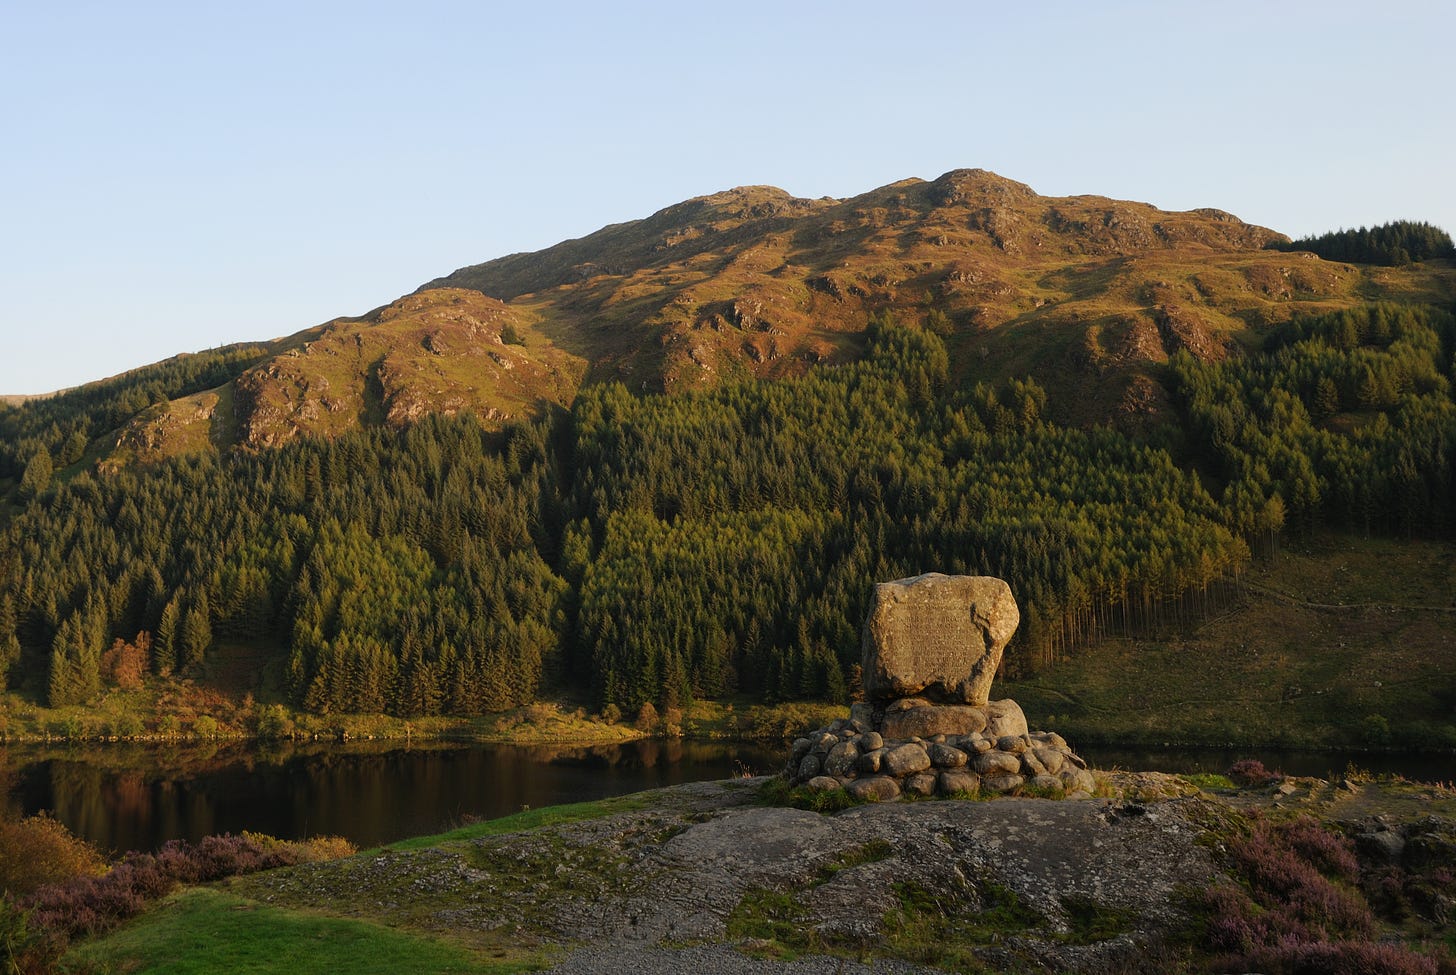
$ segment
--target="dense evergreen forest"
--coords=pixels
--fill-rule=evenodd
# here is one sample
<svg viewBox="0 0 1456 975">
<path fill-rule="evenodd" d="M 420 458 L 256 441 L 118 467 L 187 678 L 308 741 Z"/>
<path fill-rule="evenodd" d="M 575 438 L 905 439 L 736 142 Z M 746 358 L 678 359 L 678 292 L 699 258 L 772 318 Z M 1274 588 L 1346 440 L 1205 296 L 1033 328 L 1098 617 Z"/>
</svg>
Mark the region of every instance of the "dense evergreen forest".
<svg viewBox="0 0 1456 975">
<path fill-rule="evenodd" d="M 1420 261 L 1456 258 L 1456 246 L 1446 232 L 1426 222 L 1397 221 L 1374 227 L 1334 231 L 1285 243 L 1269 244 L 1271 248 L 1289 251 L 1309 251 L 1326 260 L 1365 263 L 1387 266 L 1401 266 Z"/>
<path fill-rule="evenodd" d="M 844 698 L 856 678 L 859 628 L 872 582 L 933 570 L 1007 577 L 1024 611 L 1007 666 L 1036 670 L 1098 634 L 1210 608 L 1249 560 L 1249 547 L 1316 522 L 1399 533 L 1450 534 L 1456 525 L 1455 323 L 1440 309 L 1375 306 L 1291 323 L 1270 335 L 1263 351 L 1211 364 L 1180 354 L 1167 372 L 1180 414 L 1156 447 L 1107 429 L 1064 429 L 1046 419 L 1046 393 L 1031 380 L 961 388 L 950 383 L 946 347 L 933 332 L 876 322 L 863 360 L 784 381 L 744 381 L 685 396 L 637 395 L 614 383 L 585 389 L 571 410 L 489 435 L 471 419 L 430 416 L 402 433 L 377 428 L 255 453 L 204 454 L 114 474 L 51 475 L 133 400 L 196 389 L 257 350 L 223 351 L 69 400 L 63 396 L 0 413 L 13 506 L 0 548 L 0 652 L 12 685 L 54 704 L 88 701 L 105 683 L 134 680 L 141 671 L 188 674 L 238 640 L 277 648 L 274 665 L 294 703 L 317 712 L 477 713 L 521 705 L 554 688 L 588 688 L 596 705 L 632 710 L 740 692 L 767 699 Z"/>
</svg>

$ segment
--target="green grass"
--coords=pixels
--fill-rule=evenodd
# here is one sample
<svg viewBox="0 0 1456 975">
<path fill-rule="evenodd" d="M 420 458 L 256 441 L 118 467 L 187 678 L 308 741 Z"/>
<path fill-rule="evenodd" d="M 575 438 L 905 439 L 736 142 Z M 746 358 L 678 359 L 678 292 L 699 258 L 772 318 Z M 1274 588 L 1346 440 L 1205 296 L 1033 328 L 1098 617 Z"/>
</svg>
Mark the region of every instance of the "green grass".
<svg viewBox="0 0 1456 975">
<path fill-rule="evenodd" d="M 816 884 L 821 884 L 833 879 L 840 872 L 867 864 L 881 861 L 891 856 L 894 851 L 893 845 L 884 839 L 876 838 L 860 846 L 847 850 L 830 863 L 820 868 Z"/>
<path fill-rule="evenodd" d="M 808 949 L 813 932 L 803 923 L 808 912 L 791 893 L 762 889 L 746 893 L 728 917 L 726 927 L 728 937 L 733 940 L 752 939 L 774 942 L 780 949 L 774 953 L 781 957 Z"/>
<path fill-rule="evenodd" d="M 1062 899 L 1061 904 L 1067 915 L 1069 930 L 1066 940 L 1074 944 L 1088 944 L 1111 939 L 1132 930 L 1136 912 L 1129 909 L 1106 906 L 1084 897 L 1067 897 Z"/>
<path fill-rule="evenodd" d="M 916 883 L 906 882 L 895 885 L 899 906 L 886 914 L 882 943 L 886 954 L 918 963 L 957 972 L 976 973 L 992 971 L 975 952 L 975 948 L 1000 944 L 1010 937 L 1029 932 L 1041 923 L 1042 917 L 1021 902 L 1015 893 L 989 881 L 981 887 L 982 910 L 973 913 L 959 898 L 937 894 Z"/>
<path fill-rule="evenodd" d="M 190 889 L 170 898 L 117 931 L 71 950 L 63 963 L 105 971 L 144 972 L 150 975 L 185 975 L 224 972 L 240 975 L 286 971 L 291 975 L 409 975 L 413 973 L 511 973 L 541 968 L 541 959 L 535 956 L 489 960 L 448 942 L 423 938 L 370 923 L 278 909 L 209 889 Z"/>
<path fill-rule="evenodd" d="M 822 813 L 834 813 L 853 806 L 864 804 L 864 800 L 857 799 L 843 789 L 814 790 L 804 787 L 793 788 L 781 777 L 774 775 L 759 788 L 759 801 L 764 805 L 785 806 Z"/>
<path fill-rule="evenodd" d="M 403 851 L 422 849 L 452 843 L 592 819 L 647 808 L 652 804 L 647 792 L 592 801 L 554 806 L 536 810 L 526 810 L 503 817 L 474 823 L 440 834 L 410 838 L 390 845 L 388 849 Z"/>
<path fill-rule="evenodd" d="M 1257 563 L 1245 579 L 1251 585 L 1238 603 L 1206 620 L 1185 627 L 1169 626 L 1153 637 L 1111 638 L 1079 651 L 1042 673 L 1000 683 L 996 694 L 1018 700 L 1032 724 L 1077 740 L 1138 744 L 1385 748 L 1395 744 L 1432 749 L 1455 749 L 1456 647 L 1449 639 L 1456 615 L 1436 608 L 1449 605 L 1456 580 L 1456 545 L 1420 540 L 1399 542 L 1324 531 L 1291 543 L 1273 561 Z"/>
</svg>

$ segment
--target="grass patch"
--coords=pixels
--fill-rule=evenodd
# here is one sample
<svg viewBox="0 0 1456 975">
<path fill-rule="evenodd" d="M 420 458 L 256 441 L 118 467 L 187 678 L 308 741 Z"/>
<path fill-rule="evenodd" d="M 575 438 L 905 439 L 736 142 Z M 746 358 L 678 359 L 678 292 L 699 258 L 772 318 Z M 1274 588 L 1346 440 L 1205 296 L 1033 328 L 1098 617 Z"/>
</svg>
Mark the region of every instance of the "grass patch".
<svg viewBox="0 0 1456 975">
<path fill-rule="evenodd" d="M 1106 906 L 1084 897 L 1068 897 L 1060 900 L 1067 917 L 1069 931 L 1066 940 L 1070 943 L 1083 945 L 1112 939 L 1131 930 L 1136 913 L 1129 909 Z"/>
<path fill-rule="evenodd" d="M 1211 773 L 1202 772 L 1179 775 L 1180 778 L 1199 789 L 1208 791 L 1227 790 L 1234 790 L 1238 787 L 1228 776 L 1220 773 Z"/>
<path fill-rule="evenodd" d="M 976 948 L 999 944 L 1009 937 L 1027 932 L 1041 923 L 1041 916 L 1023 904 L 1014 892 L 994 883 L 986 883 L 981 887 L 982 909 L 978 912 L 968 912 L 960 897 L 938 894 L 912 881 L 895 886 L 899 906 L 885 915 L 882 942 L 887 953 L 906 960 L 955 972 L 980 973 L 992 970 L 976 954 Z"/>
<path fill-rule="evenodd" d="M 75 947 L 64 959 L 64 965 L 110 971 L 144 971 L 152 975 L 189 975 L 227 971 L 235 974 L 277 972 L 284 963 L 291 975 L 331 975 L 346 970 L 354 975 L 408 975 L 412 973 L 512 973 L 541 967 L 541 960 L 534 956 L 488 960 L 451 943 L 423 938 L 370 923 L 273 908 L 213 890 L 193 888 L 174 897 L 108 936 Z"/>
<path fill-rule="evenodd" d="M 729 939 L 769 941 L 779 946 L 779 954 L 802 950 L 809 946 L 811 933 L 804 923 L 808 911 L 789 893 L 763 889 L 746 893 L 730 914 L 725 925 Z"/>
<path fill-rule="evenodd" d="M 1244 579 L 1249 585 L 1224 614 L 1184 627 L 1170 625 L 1152 637 L 1109 638 L 1056 664 L 1049 672 L 1002 683 L 1000 693 L 1019 701 L 1032 724 L 1084 742 L 1307 748 L 1387 748 L 1393 745 L 1440 750 L 1456 747 L 1452 689 L 1456 666 L 1448 636 L 1456 616 L 1433 607 L 1450 606 L 1456 547 L 1439 541 L 1366 539 L 1335 532 L 1318 532 L 1291 545 L 1273 560 L 1256 562 Z"/>
<path fill-rule="evenodd" d="M 769 779 L 759 788 L 759 799 L 762 804 L 772 806 L 785 806 L 828 814 L 858 805 L 865 804 L 863 800 L 856 799 L 844 789 L 812 790 L 805 787 L 790 787 L 786 779 L 776 776 Z"/>
<path fill-rule="evenodd" d="M 388 845 L 388 850 L 407 851 L 439 846 L 443 844 L 536 829 L 542 827 L 582 821 L 647 808 L 652 804 L 646 792 L 591 801 L 553 806 L 535 810 L 526 810 L 506 816 L 470 824 L 444 833 L 410 838 Z"/>
<path fill-rule="evenodd" d="M 894 846 L 884 839 L 877 838 L 843 853 L 833 861 L 820 868 L 817 883 L 821 884 L 833 879 L 840 872 L 870 863 L 882 861 L 892 855 Z"/>
</svg>

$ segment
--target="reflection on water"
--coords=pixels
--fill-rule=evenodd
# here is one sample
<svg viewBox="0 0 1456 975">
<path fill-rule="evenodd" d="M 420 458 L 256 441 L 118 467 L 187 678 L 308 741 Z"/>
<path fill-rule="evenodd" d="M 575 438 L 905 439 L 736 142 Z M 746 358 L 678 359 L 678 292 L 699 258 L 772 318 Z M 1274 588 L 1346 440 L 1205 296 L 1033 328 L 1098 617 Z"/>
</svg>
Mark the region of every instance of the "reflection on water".
<svg viewBox="0 0 1456 975">
<path fill-rule="evenodd" d="M 288 838 L 339 834 L 364 847 L 445 829 L 473 817 L 495 817 L 523 809 L 599 798 L 684 782 L 776 770 L 783 758 L 771 750 L 733 743 L 643 741 L 611 746 L 530 746 L 425 744 L 402 749 L 397 743 L 289 746 L 258 750 L 238 745 L 195 749 L 116 745 L 93 748 L 12 750 L 5 760 L 8 814 L 23 816 L 47 809 L 71 829 L 106 850 L 152 849 L 171 838 L 196 840 L 208 834 L 251 830 Z"/>
<path fill-rule="evenodd" d="M 690 781 L 778 771 L 785 750 L 733 743 L 643 741 L 609 746 L 534 746 L 368 743 L 255 746 L 232 743 L 191 746 L 114 745 L 0 750 L 0 782 L 8 815 L 29 815 L 44 809 L 105 850 L 153 849 L 172 837 L 196 840 L 208 834 L 251 830 L 288 838 L 339 834 L 364 847 L 447 829 L 472 817 L 497 817 L 522 809 L 605 797 Z M 1130 749 L 1088 745 L 1077 749 L 1094 767 L 1175 772 L 1224 772 L 1237 759 L 1251 757 L 1292 775 L 1340 775 L 1350 763 L 1376 773 L 1391 772 L 1422 781 L 1456 781 L 1456 756 L 1385 755 L 1295 752 L 1249 749 Z"/>
</svg>

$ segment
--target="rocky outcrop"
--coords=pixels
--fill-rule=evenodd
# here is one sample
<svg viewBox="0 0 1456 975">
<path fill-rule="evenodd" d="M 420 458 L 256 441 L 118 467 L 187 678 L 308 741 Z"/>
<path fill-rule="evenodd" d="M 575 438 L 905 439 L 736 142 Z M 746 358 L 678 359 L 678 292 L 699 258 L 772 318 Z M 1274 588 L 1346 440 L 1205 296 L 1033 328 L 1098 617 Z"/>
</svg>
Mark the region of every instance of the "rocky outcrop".
<svg viewBox="0 0 1456 975">
<path fill-rule="evenodd" d="M 680 785 L 639 796 L 595 818 L 406 851 L 385 848 L 357 857 L 242 877 L 232 892 L 277 906 L 316 911 L 319 904 L 344 900 L 368 918 L 422 918 L 430 928 L 486 946 L 561 946 L 559 972 L 934 972 L 909 962 L 940 964 L 939 956 L 903 936 L 907 915 L 943 924 L 962 970 L 970 958 L 994 971 L 1059 972 L 1152 971 L 1130 964 L 1158 947 L 1185 922 L 1178 888 L 1206 883 L 1214 873 L 1197 814 L 1203 800 L 1187 799 L 1133 807 L 1117 801 L 1073 803 L 1020 799 L 979 802 L 880 803 L 829 814 L 762 805 L 763 779 Z M 785 968 L 755 955 L 768 937 L 804 953 L 806 962 Z M 1073 920 L 1090 912 L 1115 912 L 1116 929 L 1078 935 Z M 870 968 L 836 957 L 811 968 L 806 960 L 827 947 L 874 959 Z M 986 932 L 974 923 L 993 908 L 1007 924 Z"/>
<path fill-rule="evenodd" d="M 920 695 L 940 703 L 984 705 L 1007 642 L 1019 623 L 1019 611 L 1008 585 L 998 578 L 979 576 L 951 576 L 931 573 L 876 585 L 862 637 L 862 662 L 865 693 L 870 701 L 884 702 Z"/>
<path fill-rule="evenodd" d="M 928 574 L 877 585 L 862 636 L 864 684 L 868 701 L 852 705 L 850 715 L 795 741 L 784 773 L 792 785 L 818 790 L 843 789 L 858 800 L 881 801 L 908 795 L 1015 794 L 1029 788 L 1043 795 L 1091 797 L 1097 779 L 1059 734 L 1029 731 L 1024 713 L 1014 700 L 988 701 L 989 690 L 1004 650 L 1020 619 L 1009 586 L 999 578 Z"/>
</svg>

